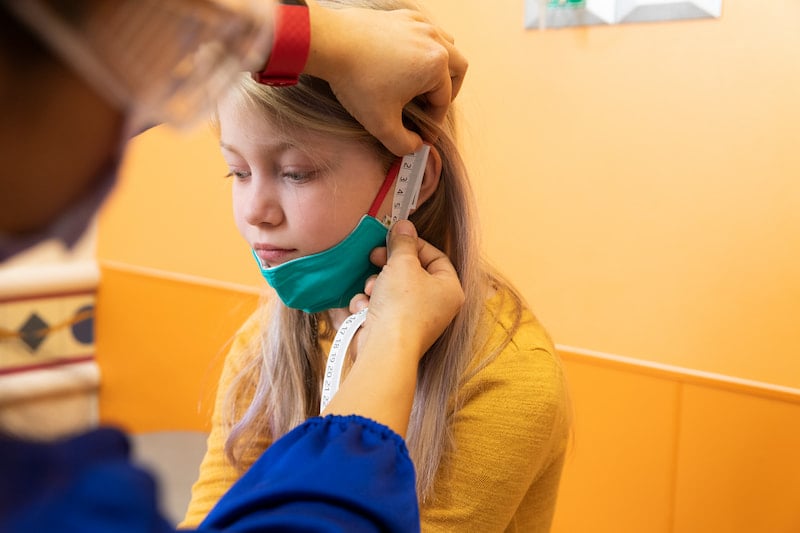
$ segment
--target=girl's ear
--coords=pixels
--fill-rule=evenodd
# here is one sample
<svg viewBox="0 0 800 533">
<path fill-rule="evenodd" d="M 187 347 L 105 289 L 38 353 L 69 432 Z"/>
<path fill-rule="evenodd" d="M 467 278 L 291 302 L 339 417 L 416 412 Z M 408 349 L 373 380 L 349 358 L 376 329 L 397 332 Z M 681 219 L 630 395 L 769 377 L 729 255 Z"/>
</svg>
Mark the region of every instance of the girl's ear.
<svg viewBox="0 0 800 533">
<path fill-rule="evenodd" d="M 441 156 L 435 147 L 431 145 L 423 178 L 417 200 L 417 209 L 437 190 L 439 184 L 442 167 L 442 161 Z"/>
</svg>

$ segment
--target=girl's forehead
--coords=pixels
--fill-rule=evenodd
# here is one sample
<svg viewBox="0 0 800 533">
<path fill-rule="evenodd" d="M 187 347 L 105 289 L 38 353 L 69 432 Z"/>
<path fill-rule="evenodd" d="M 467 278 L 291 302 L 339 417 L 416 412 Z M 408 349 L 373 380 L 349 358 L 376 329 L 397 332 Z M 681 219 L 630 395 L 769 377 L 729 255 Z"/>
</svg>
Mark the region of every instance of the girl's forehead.
<svg viewBox="0 0 800 533">
<path fill-rule="evenodd" d="M 260 128 L 252 130 L 237 128 L 235 134 L 229 137 L 223 128 L 221 141 L 235 146 L 241 144 L 240 149 L 247 151 L 254 150 L 262 153 L 266 151 L 276 153 L 290 151 L 302 152 L 306 156 L 320 164 L 331 164 L 335 161 L 348 160 L 353 157 L 360 158 L 379 158 L 378 154 L 363 143 L 350 139 L 344 139 L 335 135 L 299 128 L 287 129 L 267 128 L 262 125 Z"/>
<path fill-rule="evenodd" d="M 233 91 L 220 101 L 218 108 L 219 131 L 223 143 L 233 146 L 241 144 L 251 147 L 270 145 L 297 148 L 311 157 L 325 160 L 341 156 L 354 155 L 381 158 L 380 152 L 373 143 L 365 142 L 368 136 L 355 134 L 349 134 L 325 124 L 315 127 L 291 121 L 286 117 L 265 107 L 260 103 L 237 91 Z"/>
</svg>

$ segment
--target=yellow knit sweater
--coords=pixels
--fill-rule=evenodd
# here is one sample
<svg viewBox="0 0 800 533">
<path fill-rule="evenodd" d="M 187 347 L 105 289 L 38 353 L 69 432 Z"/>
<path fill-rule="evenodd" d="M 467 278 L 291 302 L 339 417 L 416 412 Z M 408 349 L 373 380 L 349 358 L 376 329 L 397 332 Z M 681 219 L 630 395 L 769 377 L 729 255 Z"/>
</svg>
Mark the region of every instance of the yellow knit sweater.
<svg viewBox="0 0 800 533">
<path fill-rule="evenodd" d="M 435 499 L 421 508 L 422 530 L 426 532 L 517 532 L 534 533 L 550 531 L 569 430 L 569 413 L 567 393 L 560 363 L 548 334 L 529 311 L 525 311 L 519 328 L 512 340 L 499 355 L 466 383 L 460 393 L 467 401 L 455 418 L 455 452 L 444 459 L 435 486 Z M 236 481 L 238 474 L 225 458 L 223 450 L 225 437 L 221 425 L 220 404 L 230 381 L 240 367 L 237 358 L 248 338 L 257 331 L 257 321 L 251 319 L 242 329 L 230 351 L 222 374 L 207 452 L 201 465 L 199 478 L 193 487 L 190 505 L 181 527 L 192 527 L 200 522 L 226 490 Z M 486 313 L 495 324 L 493 335 L 503 336 L 511 321 L 511 309 L 507 298 L 496 295 L 487 301 Z M 253 450 L 252 461 L 270 444 L 265 438 L 259 450 Z"/>
</svg>

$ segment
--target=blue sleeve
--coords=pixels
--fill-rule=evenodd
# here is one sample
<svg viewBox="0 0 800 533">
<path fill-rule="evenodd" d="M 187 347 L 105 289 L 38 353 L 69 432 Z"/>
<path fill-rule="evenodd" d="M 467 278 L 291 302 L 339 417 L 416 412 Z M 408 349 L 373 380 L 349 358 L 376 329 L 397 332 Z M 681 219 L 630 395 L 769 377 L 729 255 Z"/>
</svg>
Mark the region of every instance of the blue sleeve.
<svg viewBox="0 0 800 533">
<path fill-rule="evenodd" d="M 403 440 L 388 428 L 361 417 L 328 417 L 309 420 L 273 444 L 220 501 L 200 527 L 203 532 L 376 532 L 414 532 L 420 529 L 413 467 Z M 54 532 L 63 533 L 162 533 L 175 531 L 159 512 L 157 488 L 151 476 L 130 462 L 129 444 L 125 435 L 113 429 L 100 429 L 56 443 L 36 443 L 0 438 L 0 533 Z"/>
<path fill-rule="evenodd" d="M 162 533 L 175 531 L 159 512 L 156 487 L 151 476 L 130 462 L 128 440 L 120 431 L 105 428 L 54 443 L 36 443 L 0 438 L 0 531 L 7 533 L 49 532 L 70 533 Z"/>
<path fill-rule="evenodd" d="M 220 501 L 200 526 L 201 531 L 251 532 L 262 531 L 344 532 L 353 533 L 382 531 L 404 533 L 419 531 L 420 521 L 415 488 L 415 472 L 404 442 L 401 437 L 386 427 L 365 418 L 354 416 L 330 416 L 309 420 L 274 443 Z"/>
</svg>

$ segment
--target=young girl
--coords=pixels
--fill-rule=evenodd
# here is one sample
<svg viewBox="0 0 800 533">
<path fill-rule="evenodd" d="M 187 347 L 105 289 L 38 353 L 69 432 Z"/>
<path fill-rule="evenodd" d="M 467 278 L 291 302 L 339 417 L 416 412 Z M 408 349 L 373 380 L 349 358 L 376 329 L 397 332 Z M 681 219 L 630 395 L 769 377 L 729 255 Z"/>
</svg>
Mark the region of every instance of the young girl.
<svg viewBox="0 0 800 533">
<path fill-rule="evenodd" d="M 353 289 L 342 277 L 363 267 L 359 263 L 331 275 L 339 261 L 365 260 L 368 252 L 341 254 L 338 245 L 348 247 L 390 215 L 396 158 L 345 111 L 324 81 L 304 76 L 296 87 L 264 87 L 247 78 L 218 104 L 218 125 L 222 150 L 233 177 L 234 216 L 238 227 L 280 298 L 271 298 L 242 328 L 231 347 L 221 379 L 208 447 L 183 527 L 197 524 L 229 486 L 270 444 L 306 419 L 318 414 L 327 356 L 334 335 L 347 316 Z M 560 363 L 550 339 L 514 289 L 481 259 L 468 179 L 456 146 L 452 115 L 440 124 L 424 113 L 423 101 L 407 105 L 403 121 L 431 144 L 413 220 L 421 237 L 449 255 L 463 286 L 465 302 L 459 314 L 421 360 L 407 441 L 416 472 L 423 531 L 548 531 L 553 515 L 569 429 L 567 396 Z M 377 10 L 408 7 L 398 2 L 374 0 L 367 5 Z M 270 279 L 270 271 L 279 266 L 290 274 L 281 280 Z M 313 265 L 294 269 L 296 259 L 312 257 Z M 326 281 L 306 291 L 318 275 Z M 356 342 L 348 356 L 358 358 Z M 368 272 L 357 279 L 361 288 Z"/>
</svg>

